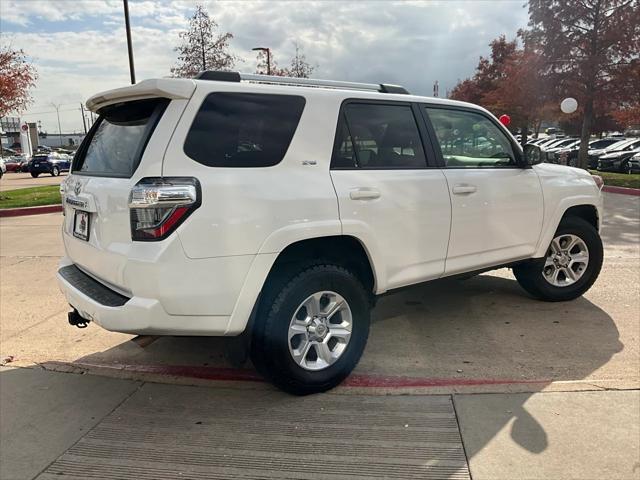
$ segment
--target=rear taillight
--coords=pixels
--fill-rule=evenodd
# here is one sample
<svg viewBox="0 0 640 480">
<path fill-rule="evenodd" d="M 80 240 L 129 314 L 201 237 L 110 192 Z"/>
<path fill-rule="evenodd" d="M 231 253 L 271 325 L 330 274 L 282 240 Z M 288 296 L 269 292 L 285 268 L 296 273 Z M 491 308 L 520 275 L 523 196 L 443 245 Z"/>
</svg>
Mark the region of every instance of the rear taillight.
<svg viewBox="0 0 640 480">
<path fill-rule="evenodd" d="M 163 178 L 144 178 L 134 186 L 130 194 L 129 204 L 132 241 L 156 241 L 164 239 L 174 231 L 201 203 L 201 189 L 197 179 L 190 177 L 167 177 Z"/>
</svg>

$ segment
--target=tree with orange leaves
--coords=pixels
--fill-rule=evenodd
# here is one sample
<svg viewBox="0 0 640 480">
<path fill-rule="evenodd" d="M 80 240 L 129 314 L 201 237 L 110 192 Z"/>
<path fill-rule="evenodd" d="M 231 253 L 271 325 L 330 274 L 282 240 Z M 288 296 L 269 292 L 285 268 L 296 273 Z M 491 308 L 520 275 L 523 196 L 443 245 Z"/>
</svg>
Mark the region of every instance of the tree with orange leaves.
<svg viewBox="0 0 640 480">
<path fill-rule="evenodd" d="M 0 46 L 0 117 L 4 116 L 11 112 L 22 112 L 28 107 L 32 100 L 29 90 L 34 87 L 37 79 L 37 72 L 34 66 L 27 61 L 25 53 L 21 50 L 15 50 L 8 46 Z"/>
</svg>

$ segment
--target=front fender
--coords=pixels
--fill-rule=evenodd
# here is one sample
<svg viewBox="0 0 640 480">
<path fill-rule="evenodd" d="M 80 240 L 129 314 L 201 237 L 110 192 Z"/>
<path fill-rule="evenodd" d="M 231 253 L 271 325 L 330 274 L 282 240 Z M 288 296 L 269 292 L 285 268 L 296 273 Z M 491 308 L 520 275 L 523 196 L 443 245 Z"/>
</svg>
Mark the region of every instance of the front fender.
<svg viewBox="0 0 640 480">
<path fill-rule="evenodd" d="M 545 221 L 541 235 L 533 258 L 539 258 L 545 256 L 548 248 L 561 221 L 565 213 L 572 207 L 586 205 L 595 207 L 597 211 L 598 221 L 598 230 L 600 229 L 602 216 L 602 199 L 601 194 L 594 198 L 594 195 L 578 195 L 562 199 L 555 207 L 552 212 Z"/>
</svg>

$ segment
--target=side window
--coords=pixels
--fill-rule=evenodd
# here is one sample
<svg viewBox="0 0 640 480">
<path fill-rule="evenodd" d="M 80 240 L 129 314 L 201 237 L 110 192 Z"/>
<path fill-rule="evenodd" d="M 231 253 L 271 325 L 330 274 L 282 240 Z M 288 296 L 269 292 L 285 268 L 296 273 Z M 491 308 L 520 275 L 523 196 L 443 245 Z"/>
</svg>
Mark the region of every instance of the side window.
<svg viewBox="0 0 640 480">
<path fill-rule="evenodd" d="M 212 93 L 207 96 L 195 117 L 184 144 L 184 151 L 191 158 L 197 162 L 210 167 L 263 167 L 276 165 L 282 160 L 289 146 L 299 122 L 306 100 L 301 96 L 266 94 L 230 93 Z"/>
<path fill-rule="evenodd" d="M 350 103 L 346 105 L 339 123 L 332 162 L 332 168 L 354 168 L 373 169 L 396 168 L 426 168 L 426 159 L 415 118 L 411 107 L 406 105 L 391 105 Z"/>
<path fill-rule="evenodd" d="M 506 135 L 491 121 L 483 115 L 473 112 L 435 108 L 425 108 L 435 131 L 446 167 L 457 168 L 507 167 L 516 165 L 516 157 L 511 143 Z"/>
</svg>

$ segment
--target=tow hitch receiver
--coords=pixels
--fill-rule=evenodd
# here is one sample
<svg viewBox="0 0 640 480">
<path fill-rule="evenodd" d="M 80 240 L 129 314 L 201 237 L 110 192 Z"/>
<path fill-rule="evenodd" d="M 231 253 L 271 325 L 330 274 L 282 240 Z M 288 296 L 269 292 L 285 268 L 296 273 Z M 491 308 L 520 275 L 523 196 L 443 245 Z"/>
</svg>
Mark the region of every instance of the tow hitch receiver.
<svg viewBox="0 0 640 480">
<path fill-rule="evenodd" d="M 70 325 L 75 326 L 79 328 L 86 328 L 90 322 L 90 321 L 80 316 L 79 312 L 75 309 L 74 310 L 68 313 L 68 320 L 70 324 Z"/>
</svg>

